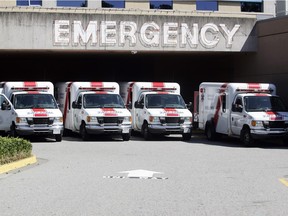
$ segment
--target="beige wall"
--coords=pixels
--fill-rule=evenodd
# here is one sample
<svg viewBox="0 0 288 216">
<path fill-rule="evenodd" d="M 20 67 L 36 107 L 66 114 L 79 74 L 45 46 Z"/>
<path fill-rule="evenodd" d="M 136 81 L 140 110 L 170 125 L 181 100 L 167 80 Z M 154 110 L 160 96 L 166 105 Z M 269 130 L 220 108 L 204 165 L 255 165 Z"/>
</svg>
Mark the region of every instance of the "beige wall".
<svg viewBox="0 0 288 216">
<path fill-rule="evenodd" d="M 16 6 L 16 0 L 0 0 L 0 7 L 7 7 Z"/>
<path fill-rule="evenodd" d="M 178 10 L 195 11 L 196 9 L 196 3 L 193 1 L 174 1 L 173 4 L 173 10 Z"/>
<path fill-rule="evenodd" d="M 128 9 L 141 9 L 146 10 L 150 9 L 150 2 L 149 0 L 137 1 L 126 0 L 125 3 L 125 8 Z"/>
<path fill-rule="evenodd" d="M 234 68 L 234 72 L 233 76 L 235 81 L 260 82 L 270 82 L 275 84 L 277 88 L 277 94 L 284 98 L 286 104 L 288 105 L 288 16 L 283 16 L 285 17 L 276 18 L 260 21 L 256 25 L 257 34 L 258 40 L 258 49 L 257 53 L 247 53 L 239 55 L 234 58 L 235 63 Z"/>
<path fill-rule="evenodd" d="M 231 13 L 236 12 L 241 12 L 241 7 L 240 2 L 219 2 L 218 6 L 218 10 L 222 12 L 233 12 Z"/>
</svg>

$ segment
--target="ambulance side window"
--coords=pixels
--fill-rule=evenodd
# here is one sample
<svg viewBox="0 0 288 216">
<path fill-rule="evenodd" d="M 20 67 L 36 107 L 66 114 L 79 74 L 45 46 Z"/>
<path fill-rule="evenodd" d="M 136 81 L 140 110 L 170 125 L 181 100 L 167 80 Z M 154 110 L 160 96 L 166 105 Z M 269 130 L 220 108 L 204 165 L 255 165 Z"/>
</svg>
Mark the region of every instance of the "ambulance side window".
<svg viewBox="0 0 288 216">
<path fill-rule="evenodd" d="M 221 95 L 222 109 L 222 113 L 223 111 L 225 114 L 226 110 L 226 94 L 222 94 L 224 95 Z"/>
<path fill-rule="evenodd" d="M 242 97 L 238 96 L 235 100 L 234 104 L 232 106 L 232 111 L 237 112 L 242 112 L 243 108 Z"/>
<path fill-rule="evenodd" d="M 139 99 L 139 104 L 144 105 L 144 96 L 142 94 Z"/>
<path fill-rule="evenodd" d="M 80 108 L 82 105 L 82 95 L 80 95 L 77 100 L 77 104 L 79 105 Z"/>
</svg>

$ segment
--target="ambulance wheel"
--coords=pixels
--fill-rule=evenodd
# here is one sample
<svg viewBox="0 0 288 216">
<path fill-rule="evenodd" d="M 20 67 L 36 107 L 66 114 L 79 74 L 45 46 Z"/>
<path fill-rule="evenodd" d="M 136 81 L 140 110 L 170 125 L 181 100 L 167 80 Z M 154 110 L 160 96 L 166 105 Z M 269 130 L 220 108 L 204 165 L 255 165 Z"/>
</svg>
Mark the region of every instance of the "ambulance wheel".
<svg viewBox="0 0 288 216">
<path fill-rule="evenodd" d="M 208 140 L 215 141 L 217 138 L 217 134 L 215 130 L 215 128 L 212 122 L 208 122 L 206 123 L 205 132 L 206 136 Z"/>
<path fill-rule="evenodd" d="M 89 135 L 86 130 L 85 125 L 87 125 L 83 122 L 80 127 L 80 133 L 83 141 L 85 141 L 89 140 Z"/>
<path fill-rule="evenodd" d="M 254 140 L 251 135 L 250 130 L 250 129 L 246 127 L 247 128 L 243 128 L 241 131 L 241 139 L 245 146 L 249 147 L 253 146 L 254 142 Z"/>
<path fill-rule="evenodd" d="M 60 134 L 56 134 L 55 137 L 56 142 L 61 142 L 62 140 L 62 135 Z"/>
<path fill-rule="evenodd" d="M 148 124 L 146 123 L 144 123 L 142 127 L 142 133 L 145 140 L 150 140 L 152 136 L 148 129 Z"/>
<path fill-rule="evenodd" d="M 18 137 L 16 130 L 16 127 L 14 123 L 13 123 L 10 128 L 10 136 L 13 137 Z"/>
<path fill-rule="evenodd" d="M 129 133 L 124 133 L 126 134 L 122 134 L 122 137 L 123 141 L 129 141 L 131 136 L 131 134 Z"/>
<path fill-rule="evenodd" d="M 192 135 L 191 133 L 183 133 L 182 135 L 182 139 L 185 141 L 189 141 L 191 139 Z"/>
</svg>

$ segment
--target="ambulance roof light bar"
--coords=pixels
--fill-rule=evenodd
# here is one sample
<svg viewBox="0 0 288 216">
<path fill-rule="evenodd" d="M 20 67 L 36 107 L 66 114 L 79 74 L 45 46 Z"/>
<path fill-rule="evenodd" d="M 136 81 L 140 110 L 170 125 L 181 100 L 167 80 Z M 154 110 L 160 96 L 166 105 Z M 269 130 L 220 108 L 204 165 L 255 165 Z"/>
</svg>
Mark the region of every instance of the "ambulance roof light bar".
<svg viewBox="0 0 288 216">
<path fill-rule="evenodd" d="M 273 89 L 256 89 L 258 88 L 252 89 L 254 88 L 243 89 L 237 88 L 236 91 L 250 93 L 272 93 L 273 91 Z"/>
<path fill-rule="evenodd" d="M 11 90 L 22 91 L 45 91 L 49 90 L 49 87 L 47 86 L 45 87 L 12 87 Z"/>
<path fill-rule="evenodd" d="M 174 87 L 148 87 L 150 88 L 146 87 L 141 87 L 141 90 L 154 91 L 173 91 L 178 90 Z"/>
<path fill-rule="evenodd" d="M 79 90 L 83 90 L 84 92 L 84 90 L 89 91 L 114 91 L 116 89 L 113 85 L 113 87 L 79 87 Z"/>
</svg>

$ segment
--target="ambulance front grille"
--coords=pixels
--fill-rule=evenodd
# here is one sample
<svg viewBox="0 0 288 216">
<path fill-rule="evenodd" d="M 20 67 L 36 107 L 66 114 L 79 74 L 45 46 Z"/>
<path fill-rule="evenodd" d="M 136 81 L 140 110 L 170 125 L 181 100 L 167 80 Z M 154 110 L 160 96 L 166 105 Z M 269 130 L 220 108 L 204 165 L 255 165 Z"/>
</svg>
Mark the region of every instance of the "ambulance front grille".
<svg viewBox="0 0 288 216">
<path fill-rule="evenodd" d="M 98 120 L 99 124 L 122 124 L 124 118 L 122 117 L 98 117 Z"/>
<path fill-rule="evenodd" d="M 287 128 L 288 126 L 284 121 L 269 121 L 269 125 L 265 127 L 268 128 Z"/>
<path fill-rule="evenodd" d="M 28 124 L 33 125 L 33 124 L 36 125 L 41 125 L 39 124 L 43 125 L 45 124 L 48 125 L 53 124 L 53 120 L 49 120 L 49 118 L 33 118 L 33 121 L 29 121 L 28 119 Z"/>
<path fill-rule="evenodd" d="M 161 122 L 162 124 L 166 123 L 167 124 L 182 124 L 183 122 L 183 120 L 179 117 L 165 117 L 165 123 L 162 119 Z"/>
</svg>

